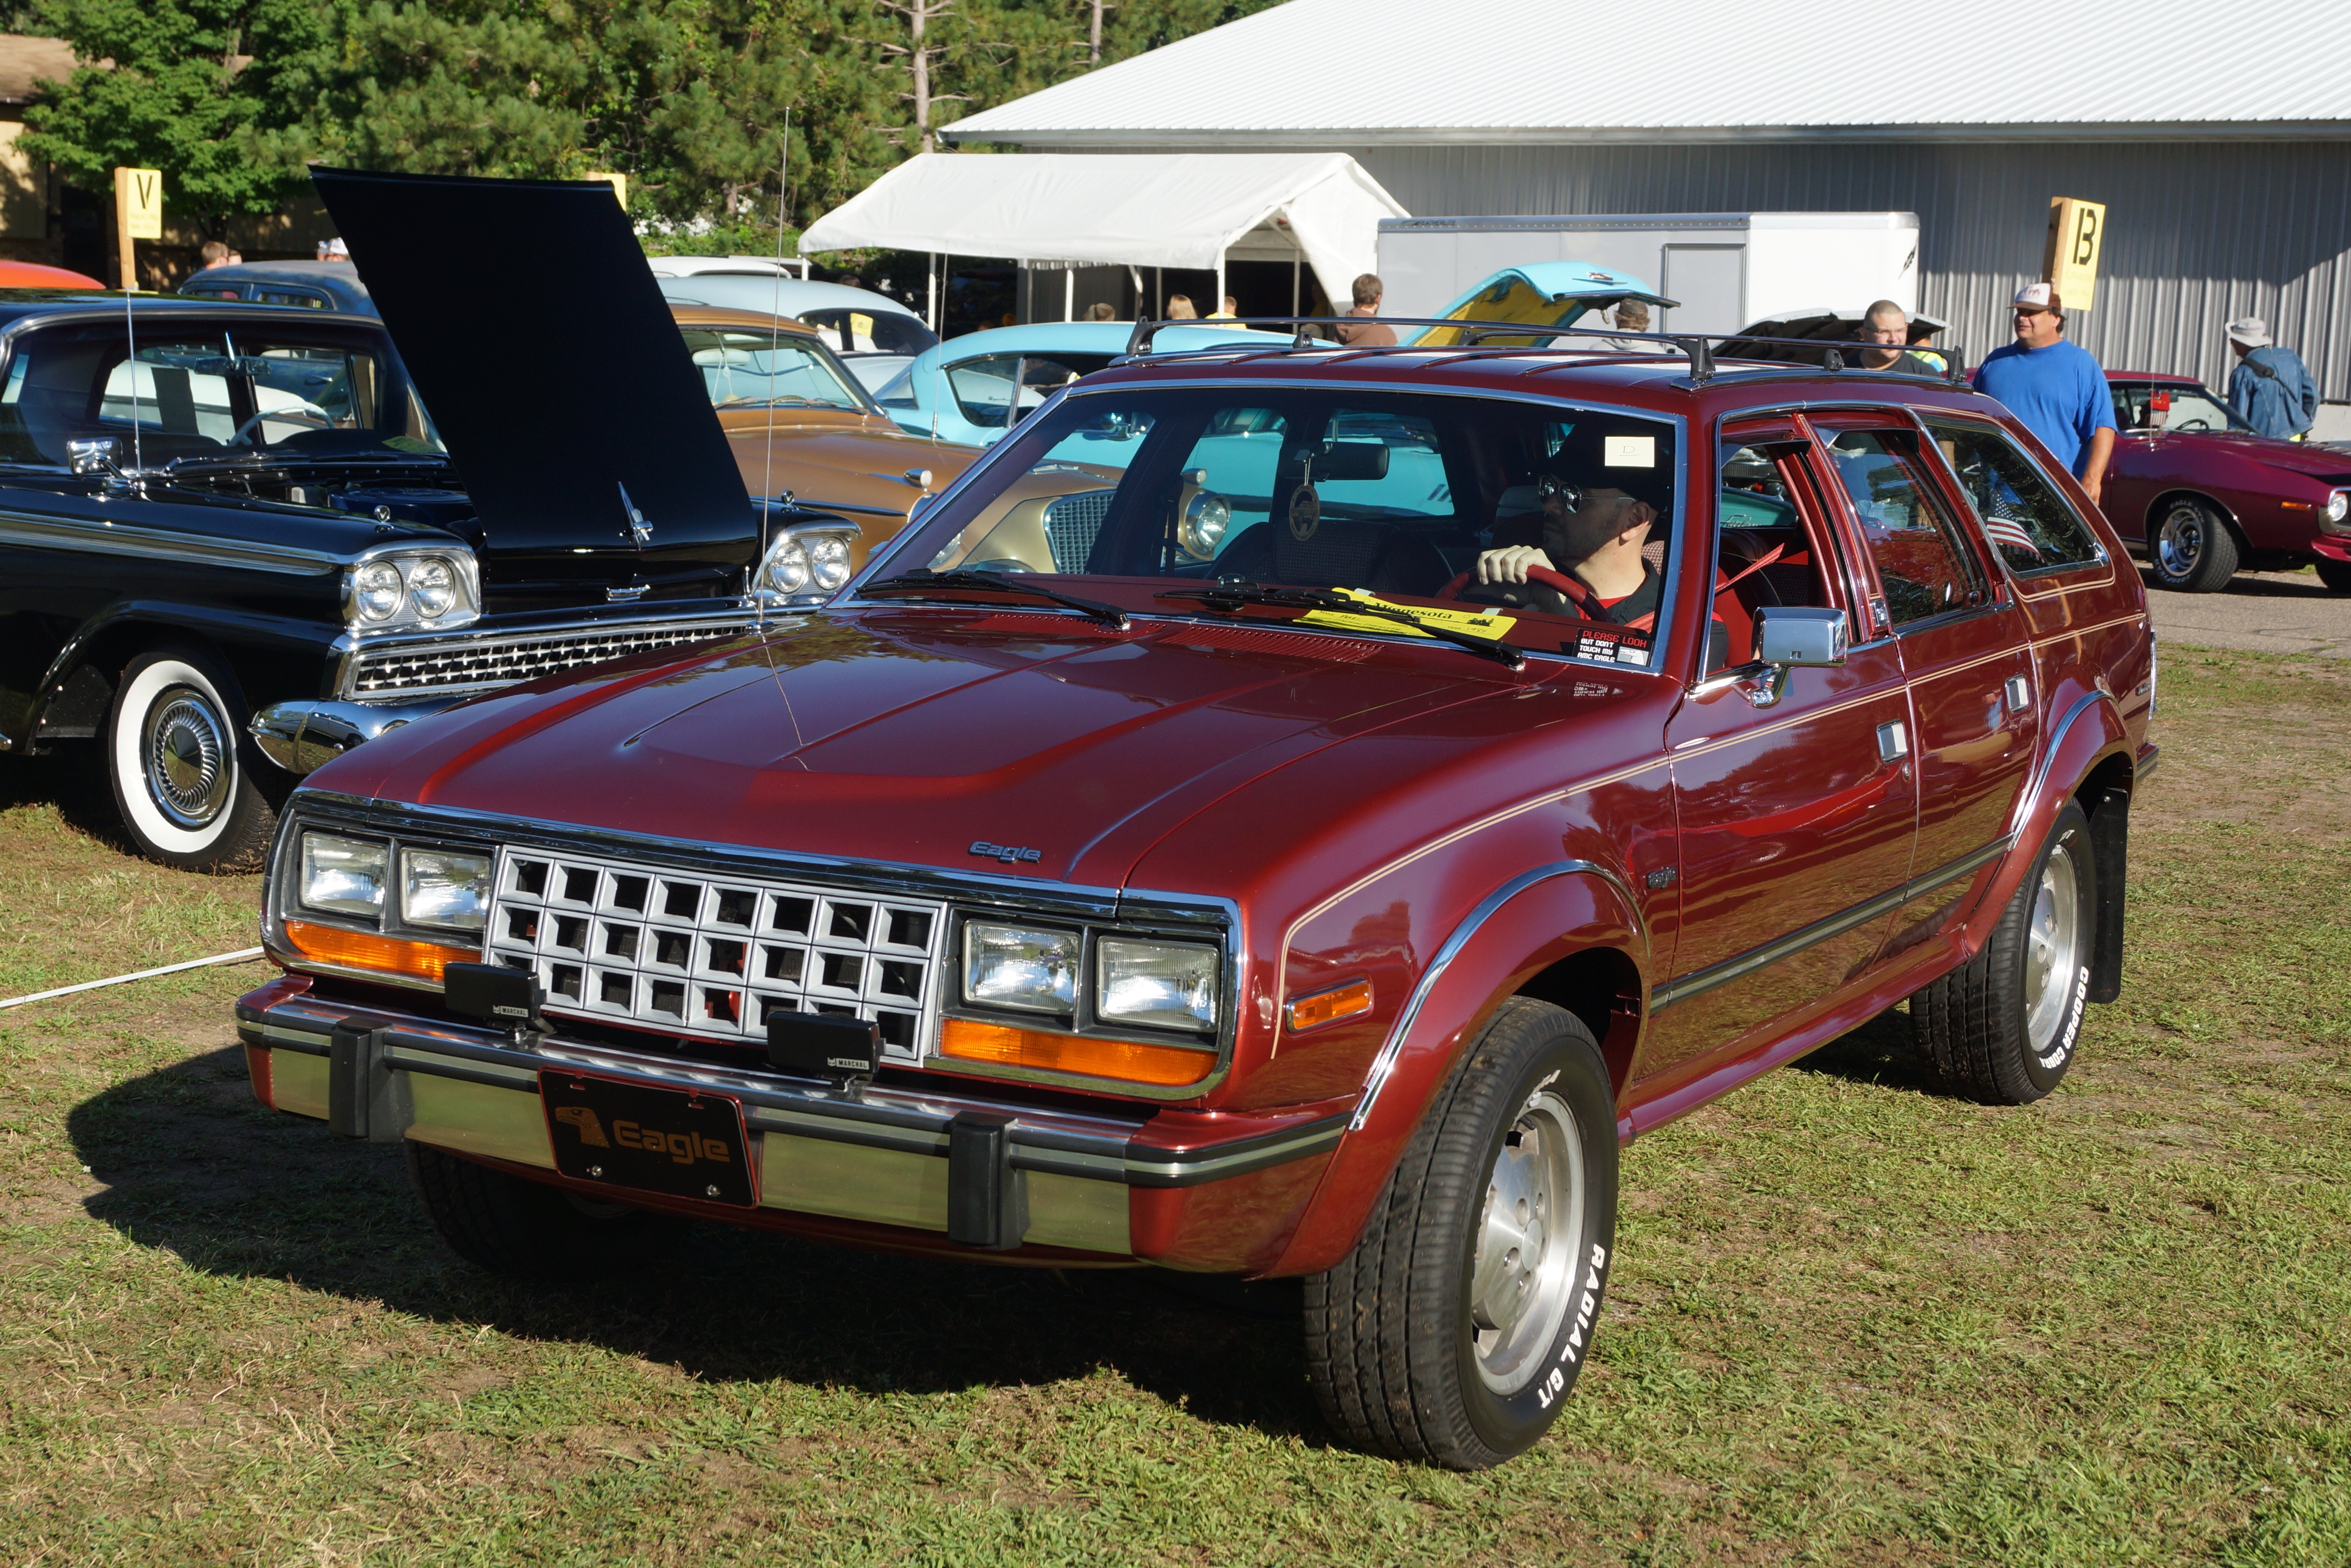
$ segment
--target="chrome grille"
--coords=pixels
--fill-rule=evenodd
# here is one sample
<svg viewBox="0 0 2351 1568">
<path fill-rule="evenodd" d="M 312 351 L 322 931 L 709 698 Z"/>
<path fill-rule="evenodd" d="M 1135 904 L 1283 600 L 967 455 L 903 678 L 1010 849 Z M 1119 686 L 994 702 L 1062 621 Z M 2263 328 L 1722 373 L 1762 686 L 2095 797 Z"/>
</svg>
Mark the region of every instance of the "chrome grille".
<svg viewBox="0 0 2351 1568">
<path fill-rule="evenodd" d="M 498 687 L 630 654 L 730 637 L 745 629 L 741 622 L 647 625 L 458 641 L 420 647 L 410 645 L 359 653 L 351 663 L 347 696 L 361 699 Z"/>
<path fill-rule="evenodd" d="M 1094 543 L 1107 514 L 1114 491 L 1107 489 L 1062 496 L 1050 503 L 1044 509 L 1043 521 L 1056 571 L 1066 573 L 1084 573 Z"/>
<path fill-rule="evenodd" d="M 533 972 L 547 992 L 547 1012 L 739 1042 L 764 1041 L 768 1014 L 778 1010 L 849 1015 L 876 1021 L 890 1058 L 916 1062 L 936 1020 L 939 958 L 947 926 L 944 903 L 844 894 L 811 885 L 748 877 L 709 877 L 569 854 L 550 855 L 508 848 L 501 850 L 488 928 L 488 961 Z"/>
</svg>

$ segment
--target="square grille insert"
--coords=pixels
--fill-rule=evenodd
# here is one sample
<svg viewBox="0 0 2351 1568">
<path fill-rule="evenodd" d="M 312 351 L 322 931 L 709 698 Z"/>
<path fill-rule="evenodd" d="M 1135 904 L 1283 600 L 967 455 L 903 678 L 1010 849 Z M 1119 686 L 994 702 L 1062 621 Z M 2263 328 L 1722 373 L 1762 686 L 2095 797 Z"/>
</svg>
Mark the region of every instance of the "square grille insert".
<svg viewBox="0 0 2351 1568">
<path fill-rule="evenodd" d="M 767 1015 L 776 1010 L 841 1013 L 877 1021 L 889 1058 L 916 1061 L 935 1021 L 946 906 L 753 877 L 707 877 L 571 854 L 552 855 L 507 848 L 499 856 L 486 961 L 533 972 L 547 991 L 549 1013 L 632 1023 L 667 1032 L 752 1044 L 765 1041 Z"/>
</svg>

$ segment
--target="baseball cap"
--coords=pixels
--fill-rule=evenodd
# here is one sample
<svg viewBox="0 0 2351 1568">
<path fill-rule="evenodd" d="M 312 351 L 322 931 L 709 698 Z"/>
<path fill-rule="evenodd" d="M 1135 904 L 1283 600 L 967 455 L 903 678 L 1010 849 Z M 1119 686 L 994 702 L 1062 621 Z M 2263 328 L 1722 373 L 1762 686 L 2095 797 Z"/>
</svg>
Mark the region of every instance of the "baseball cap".
<svg viewBox="0 0 2351 1568">
<path fill-rule="evenodd" d="M 2053 285 L 2045 281 L 2028 285 L 2017 291 L 2012 303 L 2012 308 L 2056 309 L 2056 297 Z"/>
<path fill-rule="evenodd" d="M 2261 317 L 2250 317 L 2229 322 L 2225 329 L 2228 338 L 2250 348 L 2257 348 L 2268 345 L 2273 341 L 2264 322 Z"/>
</svg>

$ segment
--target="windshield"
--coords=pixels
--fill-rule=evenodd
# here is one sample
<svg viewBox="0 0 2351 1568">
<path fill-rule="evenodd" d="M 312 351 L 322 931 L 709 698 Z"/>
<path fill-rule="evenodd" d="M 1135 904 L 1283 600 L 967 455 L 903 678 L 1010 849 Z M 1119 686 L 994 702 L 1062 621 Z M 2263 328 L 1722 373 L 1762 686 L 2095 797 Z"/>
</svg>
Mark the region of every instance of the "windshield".
<svg viewBox="0 0 2351 1568">
<path fill-rule="evenodd" d="M 2125 430 L 2157 430 L 2179 431 L 2250 431 L 2251 427 L 2236 417 L 2220 399 L 2203 387 L 2160 383 L 2115 383 L 2110 386 L 2117 423 Z"/>
<path fill-rule="evenodd" d="M 919 354 L 940 341 L 918 318 L 892 312 L 835 308 L 801 311 L 797 317 L 803 323 L 819 329 L 828 346 L 843 354 L 858 353 Z"/>
<path fill-rule="evenodd" d="M 867 406 L 841 369 L 820 344 L 800 335 L 765 332 L 753 328 L 686 327 L 681 331 L 714 407 L 721 409 L 777 406 L 819 407 L 861 411 Z"/>
<path fill-rule="evenodd" d="M 439 455 L 440 441 L 380 337 L 364 331 L 230 326 L 191 327 L 167 320 L 137 324 L 134 350 L 120 323 L 90 324 L 28 334 L 15 344 L 0 389 L 0 461 L 47 465 L 69 463 L 68 441 L 113 440 L 112 459 L 122 467 L 249 453 L 352 456 L 384 451 Z"/>
<path fill-rule="evenodd" d="M 1507 639 L 1518 647 L 1635 665 L 1653 659 L 1676 508 L 1676 427 L 1653 416 L 1489 400 L 1265 388 L 1114 389 L 1073 397 L 1015 427 L 1004 456 L 929 516 L 885 569 L 1034 574 L 1037 584 L 1166 613 L 1199 613 L 1194 601 L 1165 596 L 1236 582 L 1352 593 L 1431 611 L 1431 623 Z M 1337 630 L 1411 630 L 1308 615 L 1299 624 Z"/>
</svg>

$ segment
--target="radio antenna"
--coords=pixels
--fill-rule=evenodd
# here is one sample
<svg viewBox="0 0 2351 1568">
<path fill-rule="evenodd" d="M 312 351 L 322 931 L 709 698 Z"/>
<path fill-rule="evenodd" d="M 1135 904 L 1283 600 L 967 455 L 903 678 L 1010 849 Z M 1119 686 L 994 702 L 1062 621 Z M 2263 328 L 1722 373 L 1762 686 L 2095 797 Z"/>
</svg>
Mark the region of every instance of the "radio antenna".
<svg viewBox="0 0 2351 1568">
<path fill-rule="evenodd" d="M 143 449 L 140 421 L 140 400 L 137 384 L 138 362 L 136 357 L 135 334 L 131 297 L 136 291 L 135 263 L 132 263 L 124 280 L 124 296 L 126 335 L 126 357 L 125 370 L 131 391 L 131 421 L 133 448 L 132 473 L 143 475 Z"/>
<path fill-rule="evenodd" d="M 791 109 L 787 105 L 779 150 L 778 209 L 775 274 L 771 282 L 770 352 L 768 366 L 767 432 L 764 454 L 761 507 L 763 522 L 770 515 L 774 494 L 772 480 L 777 359 L 780 352 L 780 288 L 783 274 L 784 232 L 788 202 L 789 143 Z M 757 597 L 755 614 L 758 629 L 764 633 L 765 593 Z M 772 543 L 764 525 L 761 531 L 763 562 L 767 547 Z"/>
</svg>

